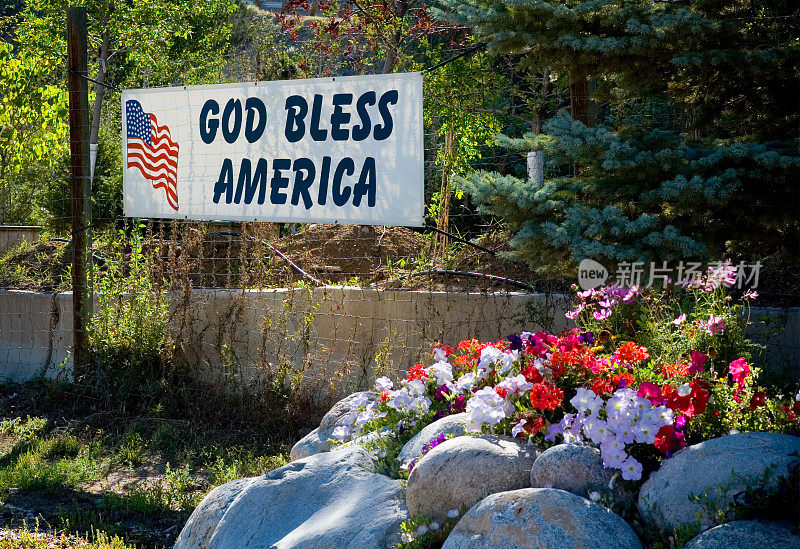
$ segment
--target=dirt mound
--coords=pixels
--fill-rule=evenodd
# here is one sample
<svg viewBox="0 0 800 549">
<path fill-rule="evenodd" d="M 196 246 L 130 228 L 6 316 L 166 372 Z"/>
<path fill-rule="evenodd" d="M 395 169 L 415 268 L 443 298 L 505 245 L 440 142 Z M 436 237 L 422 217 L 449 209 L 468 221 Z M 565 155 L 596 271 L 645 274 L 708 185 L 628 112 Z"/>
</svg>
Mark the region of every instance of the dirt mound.
<svg viewBox="0 0 800 549">
<path fill-rule="evenodd" d="M 275 247 L 308 273 L 325 281 L 336 282 L 345 282 L 357 278 L 367 282 L 376 282 L 387 278 L 387 271 L 394 269 L 402 270 L 412 268 L 416 259 L 426 244 L 422 236 L 405 227 L 388 227 L 314 224 L 299 232 L 282 238 L 275 243 Z"/>
<path fill-rule="evenodd" d="M 56 289 L 64 289 L 68 283 L 64 280 L 71 262 L 71 249 L 67 243 L 52 240 L 29 244 L 25 244 L 19 248 L 11 251 L 0 259 L 0 288 L 52 291 Z"/>
</svg>

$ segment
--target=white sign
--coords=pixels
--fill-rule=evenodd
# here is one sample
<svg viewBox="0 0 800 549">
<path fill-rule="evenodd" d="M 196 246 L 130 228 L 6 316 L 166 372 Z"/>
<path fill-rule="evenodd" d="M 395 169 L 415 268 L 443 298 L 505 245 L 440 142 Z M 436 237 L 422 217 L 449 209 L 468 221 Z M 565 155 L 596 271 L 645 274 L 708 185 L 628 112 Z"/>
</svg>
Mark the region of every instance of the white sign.
<svg viewBox="0 0 800 549">
<path fill-rule="evenodd" d="M 422 74 L 410 73 L 254 83 L 129 90 L 122 91 L 123 125 L 123 190 L 125 215 L 130 217 L 423 226 L 424 204 Z"/>
</svg>

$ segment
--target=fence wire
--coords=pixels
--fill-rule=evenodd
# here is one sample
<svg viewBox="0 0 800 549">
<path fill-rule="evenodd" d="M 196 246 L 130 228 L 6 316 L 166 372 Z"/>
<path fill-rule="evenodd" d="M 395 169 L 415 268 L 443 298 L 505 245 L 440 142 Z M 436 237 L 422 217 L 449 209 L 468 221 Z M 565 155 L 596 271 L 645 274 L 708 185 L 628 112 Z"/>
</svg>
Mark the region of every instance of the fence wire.
<svg viewBox="0 0 800 549">
<path fill-rule="evenodd" d="M 202 384 L 256 391 L 264 387 L 289 386 L 304 398 L 319 401 L 365 386 L 378 375 L 397 376 L 424 359 L 435 344 L 455 345 L 463 339 L 497 340 L 524 329 L 565 330 L 570 280 L 543 278 L 531 267 L 506 258 L 508 235 L 501 232 L 494 220 L 480 215 L 466 197 L 441 197 L 455 189 L 442 186 L 447 122 L 434 105 L 472 103 L 475 115 L 495 112 L 497 98 L 533 101 L 542 90 L 514 87 L 511 76 L 481 80 L 480 97 L 472 90 L 438 88 L 426 91 L 425 166 L 426 204 L 447 204 L 444 218 L 431 208 L 426 221 L 439 230 L 406 227 L 143 219 L 124 219 L 121 214 L 121 160 L 119 92 L 108 88 L 102 113 L 99 150 L 92 180 L 93 216 L 90 227 L 95 280 L 95 317 L 93 341 L 143 354 L 148 348 L 175 370 Z M 0 296 L 0 377 L 17 382 L 41 375 L 87 383 L 91 372 L 74 372 L 71 367 L 72 324 L 69 172 L 58 167 L 43 187 L 53 221 L 43 232 L 22 228 L 0 240 L 1 252 L 11 251 L 0 264 L 3 290 Z M 223 70 L 206 83 L 258 80 L 269 57 L 293 47 L 279 39 L 264 50 L 257 43 L 227 56 Z M 464 165 L 491 167 L 526 177 L 524 156 L 483 143 Z M 558 108 L 566 100 L 565 88 L 540 98 Z M 511 73 L 514 63 L 509 59 L 507 67 L 482 67 L 484 76 Z M 441 50 L 442 59 L 457 58 L 467 48 L 459 46 Z M 796 338 L 782 349 L 796 357 L 800 350 Z M 797 330 L 798 318 L 786 316 L 785 322 Z M 678 113 L 672 121 L 677 127 L 686 123 Z M 649 116 L 643 112 L 628 115 L 632 118 Z"/>
</svg>

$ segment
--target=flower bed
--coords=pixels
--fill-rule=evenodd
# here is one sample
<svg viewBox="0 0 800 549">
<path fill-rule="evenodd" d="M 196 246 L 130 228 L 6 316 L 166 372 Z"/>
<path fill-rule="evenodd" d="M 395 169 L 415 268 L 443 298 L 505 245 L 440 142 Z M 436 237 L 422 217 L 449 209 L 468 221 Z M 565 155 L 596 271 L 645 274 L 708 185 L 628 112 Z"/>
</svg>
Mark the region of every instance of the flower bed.
<svg viewBox="0 0 800 549">
<path fill-rule="evenodd" d="M 656 291 L 610 287 L 577 292 L 575 308 L 567 314 L 578 326 L 560 335 L 524 332 L 499 342 L 461 341 L 456 348 L 440 346 L 433 350 L 430 365 L 417 364 L 399 384 L 383 376 L 374 383 L 381 397 L 375 402 L 355 402 L 355 411 L 332 432 L 342 442 L 379 430 L 383 434 L 364 444 L 378 457 L 379 471 L 403 479 L 419 458 L 403 463 L 397 458 L 404 444 L 425 426 L 449 414 L 466 413 L 466 434 L 488 433 L 523 439 L 542 449 L 560 442 L 583 441 L 599 448 L 604 467 L 618 471 L 617 478 L 635 488 L 675 452 L 690 444 L 741 431 L 768 431 L 793 434 L 800 432 L 800 395 L 783 397 L 759 385 L 755 361 L 761 350 L 745 338 L 746 309 L 757 294 L 748 291 L 737 304 L 725 291 L 737 278 L 736 268 L 727 264 L 679 287 Z M 443 537 L 443 525 L 418 516 L 404 526 L 403 543 L 418 546 Z M 444 441 L 442 436 L 424 447 L 423 454 Z"/>
</svg>

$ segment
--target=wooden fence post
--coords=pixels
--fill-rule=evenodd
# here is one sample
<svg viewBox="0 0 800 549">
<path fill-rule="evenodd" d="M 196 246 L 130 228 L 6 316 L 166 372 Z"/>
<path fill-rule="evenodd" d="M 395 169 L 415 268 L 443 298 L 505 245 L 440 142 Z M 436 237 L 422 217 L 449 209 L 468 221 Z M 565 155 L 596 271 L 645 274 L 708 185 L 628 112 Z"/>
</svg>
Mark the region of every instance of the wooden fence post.
<svg viewBox="0 0 800 549">
<path fill-rule="evenodd" d="M 87 12 L 85 7 L 67 7 L 68 82 L 71 170 L 71 229 L 73 253 L 72 270 L 73 304 L 73 354 L 75 379 L 86 373 L 89 367 L 89 346 L 87 329 L 93 309 L 91 240 L 89 230 L 91 222 L 91 185 L 90 178 L 88 81 L 86 80 L 88 64 Z"/>
</svg>

